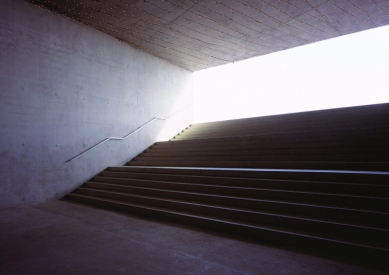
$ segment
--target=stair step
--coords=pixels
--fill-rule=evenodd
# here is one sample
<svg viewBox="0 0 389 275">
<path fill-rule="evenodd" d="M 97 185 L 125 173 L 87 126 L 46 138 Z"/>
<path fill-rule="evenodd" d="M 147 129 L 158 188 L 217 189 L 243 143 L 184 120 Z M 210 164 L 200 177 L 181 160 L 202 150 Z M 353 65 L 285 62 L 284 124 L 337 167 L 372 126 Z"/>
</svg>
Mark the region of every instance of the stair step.
<svg viewBox="0 0 389 275">
<path fill-rule="evenodd" d="M 367 137 L 360 139 L 353 139 L 350 137 L 333 137 L 333 139 L 323 139 L 318 137 L 314 137 L 310 139 L 302 139 L 302 137 L 296 136 L 295 140 L 290 137 L 285 136 L 285 138 L 277 138 L 270 136 L 255 136 L 239 137 L 219 138 L 197 139 L 179 140 L 156 143 L 147 150 L 182 150 L 186 151 L 198 149 L 210 149 L 214 151 L 227 150 L 275 150 L 279 149 L 290 150 L 321 150 L 327 148 L 333 150 L 350 150 L 353 148 L 358 151 L 366 150 L 365 152 L 369 150 L 377 150 L 380 148 L 386 149 L 389 145 L 389 135 L 384 136 L 379 134 L 372 137 Z"/>
<path fill-rule="evenodd" d="M 362 128 L 361 127 L 360 121 L 355 124 L 344 125 L 345 123 L 326 125 L 325 126 L 315 123 L 306 124 L 292 123 L 285 125 L 266 125 L 262 123 L 252 124 L 228 125 L 220 127 L 204 127 L 200 128 L 194 126 L 182 132 L 175 137 L 188 136 L 227 136 L 231 134 L 240 134 L 244 133 L 249 134 L 277 134 L 292 133 L 299 132 L 302 136 L 305 133 L 319 130 L 327 133 L 336 132 L 340 130 L 347 131 L 351 131 Z M 385 122 L 370 124 L 362 127 L 371 131 L 388 127 L 386 120 Z"/>
<path fill-rule="evenodd" d="M 312 125 L 317 125 L 329 127 L 344 126 L 353 126 L 357 127 L 361 125 L 367 125 L 384 124 L 387 122 L 384 118 L 385 115 L 389 115 L 387 110 L 384 116 L 381 112 L 379 119 L 375 113 L 366 113 L 357 115 L 353 114 L 347 114 L 340 116 L 334 112 L 332 114 L 328 111 L 324 116 L 324 112 L 318 111 L 299 113 L 267 116 L 220 121 L 209 122 L 193 124 L 188 129 L 200 129 L 230 127 L 236 126 L 234 127 L 254 126 L 252 125 L 265 127 L 267 126 L 274 127 L 275 125 L 288 126 L 290 125 L 295 126 L 306 127 Z"/>
<path fill-rule="evenodd" d="M 361 133 L 360 131 L 346 132 L 348 133 L 339 132 L 326 136 L 319 132 L 309 133 L 306 133 L 303 138 L 300 133 L 279 134 L 265 135 L 267 134 L 232 137 L 226 137 L 180 140 L 161 142 L 155 143 L 151 148 L 161 148 L 168 147 L 172 149 L 180 147 L 181 148 L 208 146 L 246 146 L 251 145 L 262 146 L 266 148 L 269 146 L 282 146 L 283 149 L 286 146 L 294 148 L 297 146 L 318 147 L 346 147 L 350 146 L 354 147 L 367 146 L 375 146 L 376 143 L 379 146 L 388 146 L 389 130 L 388 126 L 388 130 L 377 133 Z"/>
<path fill-rule="evenodd" d="M 335 129 L 329 129 L 318 125 L 309 129 L 291 128 L 287 129 L 284 127 L 269 129 L 258 127 L 254 125 L 250 127 L 242 128 L 242 127 L 231 130 L 208 131 L 196 132 L 195 131 L 189 132 L 185 131 L 175 136 L 172 140 L 194 139 L 199 138 L 203 139 L 207 138 L 236 137 L 245 136 L 268 135 L 291 135 L 291 139 L 292 141 L 296 140 L 293 135 L 297 135 L 302 139 L 311 138 L 314 136 L 318 136 L 322 139 L 334 140 L 334 136 L 339 139 L 340 135 L 346 136 L 353 139 L 352 134 L 354 132 L 359 132 L 357 136 L 368 136 L 374 133 L 377 134 L 388 134 L 388 126 L 386 121 L 385 124 L 364 127 L 362 126 L 358 126 L 349 128 L 343 125 Z M 365 131 L 368 133 L 363 133 Z"/>
<path fill-rule="evenodd" d="M 371 211 L 377 211 L 385 213 L 389 213 L 389 199 L 385 198 L 340 195 L 336 194 L 331 194 L 308 192 L 304 192 L 277 190 L 265 189 L 251 190 L 251 196 L 249 197 L 236 195 L 227 195 L 204 192 L 200 192 L 175 190 L 170 190 L 157 188 L 141 187 L 125 185 L 116 185 L 115 188 L 121 191 L 135 194 L 155 196 L 176 199 L 181 199 L 193 201 L 204 202 L 211 201 L 216 204 L 241 207 L 255 209 L 258 207 L 257 202 L 259 200 L 279 200 L 298 203 L 310 203 L 324 205 L 330 207 L 340 207 Z M 94 183 L 88 183 L 92 185 Z M 112 184 L 110 187 L 113 188 Z"/>
<path fill-rule="evenodd" d="M 326 170 L 340 170 L 363 171 L 389 171 L 389 162 L 324 162 L 316 161 L 318 162 L 298 161 L 130 161 L 126 165 L 143 166 L 180 167 L 208 167 L 231 168 L 256 168 L 279 169 L 303 169 Z"/>
<path fill-rule="evenodd" d="M 168 155 L 160 156 L 153 156 L 146 154 L 142 154 L 134 159 L 132 161 L 301 161 L 322 162 L 339 161 L 362 162 L 389 162 L 389 154 L 387 153 L 375 154 L 371 153 L 369 154 L 295 154 L 291 155 L 285 154 L 281 155 L 277 154 L 244 155 L 211 155 L 195 156 L 191 155 L 181 156 L 172 156 Z"/>
<path fill-rule="evenodd" d="M 359 122 L 376 122 L 381 121 L 381 123 L 388 122 L 384 119 L 389 116 L 389 108 L 387 104 L 375 104 L 373 105 L 341 108 L 293 113 L 264 116 L 220 121 L 197 123 L 199 124 L 192 124 L 190 128 L 197 127 L 214 127 L 228 125 L 240 125 L 244 124 L 267 123 L 271 125 L 278 124 L 284 125 L 293 122 L 299 122 L 300 124 L 304 124 L 308 122 L 314 122 L 320 124 L 330 123 L 330 124 L 338 122 L 342 123 L 347 122 L 356 124 Z"/>
<path fill-rule="evenodd" d="M 226 190 L 225 193 L 229 192 L 233 193 L 240 190 L 247 190 L 247 193 L 254 188 L 275 189 L 312 192 L 333 193 L 348 195 L 362 195 L 376 197 L 389 197 L 389 185 L 348 183 L 326 182 L 305 181 L 283 180 L 261 179 L 234 178 L 228 177 L 214 177 L 196 176 L 174 175 L 142 173 L 119 172 L 103 171 L 100 176 L 95 176 L 94 181 L 98 182 L 102 182 L 126 184 L 134 184 L 154 186 L 163 186 L 167 188 L 179 188 L 188 190 L 201 189 L 208 190 L 209 193 L 214 189 L 219 191 Z"/>
<path fill-rule="evenodd" d="M 244 146 L 232 147 L 233 146 L 212 147 L 209 146 L 205 147 L 182 147 L 173 149 L 169 148 L 160 148 L 157 146 L 149 148 L 138 156 L 183 156 L 187 157 L 196 156 L 249 156 L 272 155 L 297 155 L 295 154 L 313 155 L 348 154 L 352 155 L 371 154 L 389 154 L 389 146 L 385 147 L 384 146 L 370 147 L 335 147 L 337 148 L 330 147 L 300 148 L 277 148 L 269 148 L 268 146 L 264 146 L 259 150 L 257 145 L 250 145 L 251 149 Z M 387 146 L 389 142 L 385 141 Z"/>
<path fill-rule="evenodd" d="M 206 203 L 202 203 L 190 202 L 177 199 L 166 199 L 158 197 L 132 194 L 127 194 L 122 192 L 101 190 L 88 188 L 80 188 L 77 193 L 87 195 L 129 202 L 140 203 L 144 205 L 149 205 L 173 209 L 178 209 L 198 214 L 203 214 L 228 218 L 237 220 L 263 224 L 267 224 L 279 226 L 283 226 L 300 230 L 311 231 L 321 234 L 330 234 L 352 241 L 362 241 L 367 245 L 371 245 L 385 248 L 389 248 L 389 243 L 382 240 L 388 235 L 389 231 L 384 229 L 354 225 L 343 223 L 337 223 L 321 220 L 308 219 L 298 216 L 273 214 L 273 213 L 248 210 L 229 207 L 224 207 Z M 359 236 L 369 236 L 361 240 Z"/>
<path fill-rule="evenodd" d="M 258 238 L 263 241 L 267 239 L 274 243 L 280 241 L 280 245 L 286 243 L 299 245 L 299 247 L 307 245 L 311 247 L 336 249 L 346 249 L 353 253 L 359 254 L 360 253 L 370 256 L 379 257 L 383 259 L 389 255 L 389 250 L 379 246 L 366 245 L 357 241 L 353 242 L 349 242 L 339 239 L 318 234 L 307 233 L 301 230 L 291 229 L 287 229 L 275 226 L 259 224 L 230 219 L 211 216 L 203 214 L 202 215 L 180 210 L 172 210 L 167 208 L 148 206 L 137 203 L 123 202 L 115 199 L 97 198 L 92 196 L 75 194 L 70 194 L 68 199 L 126 211 L 132 213 L 170 221 L 193 225 L 213 229 L 221 229 L 225 232 L 249 234 L 245 236 L 250 236 Z"/>
<path fill-rule="evenodd" d="M 389 229 L 389 225 L 385 222 L 389 219 L 389 213 L 378 212 L 355 209 L 335 207 L 329 207 L 322 204 L 314 203 L 316 204 L 308 204 L 296 203 L 279 200 L 260 200 L 256 200 L 256 205 L 255 209 L 259 211 L 273 211 L 274 213 L 285 214 L 295 214 L 312 219 L 321 217 L 323 219 L 330 220 L 334 222 L 347 222 L 355 224 L 360 224 L 361 226 L 374 227 L 385 229 Z M 124 187 L 128 185 L 97 182 L 88 182 L 83 185 L 83 188 L 96 189 L 119 192 L 128 192 L 129 190 L 121 187 Z M 249 210 L 249 208 L 240 208 L 243 209 Z"/>
<path fill-rule="evenodd" d="M 359 171 L 325 170 L 308 170 L 286 169 L 268 169 L 224 168 L 219 168 L 211 167 L 207 168 L 201 167 L 173 167 L 143 166 L 113 166 L 107 168 L 107 171 L 140 173 L 145 174 L 161 174 L 187 176 L 225 177 L 258 179 L 269 179 L 296 180 L 321 181 L 325 182 L 327 181 L 378 184 L 383 184 L 387 185 L 389 181 L 389 172 Z"/>
<path fill-rule="evenodd" d="M 386 263 L 389 255 L 389 103 L 368 106 L 308 112 L 192 125 L 167 142 L 157 142 L 122 167 L 109 167 L 66 197 L 72 200 L 125 211 L 132 213 L 241 235 L 271 243 L 292 245 L 296 248 L 307 247 L 315 251 L 328 250 L 328 254 L 347 255 L 360 261 Z"/>
<path fill-rule="evenodd" d="M 288 133 L 282 132 L 257 132 L 239 131 L 232 133 L 223 133 L 211 135 L 196 135 L 186 136 L 182 134 L 179 134 L 169 141 L 171 142 L 182 141 L 211 140 L 223 138 L 228 139 L 249 138 L 256 137 L 258 141 L 261 139 L 268 140 L 274 135 L 286 137 L 288 135 L 290 135 L 290 144 L 298 143 L 313 142 L 317 139 L 318 145 L 322 142 L 336 141 L 342 138 L 352 141 L 359 141 L 363 139 L 367 140 L 370 139 L 371 135 L 372 134 L 379 136 L 387 137 L 388 135 L 387 130 L 383 131 L 377 131 L 377 133 L 370 133 L 365 135 L 361 135 L 361 137 L 352 137 L 352 131 L 350 130 L 342 135 L 338 135 L 334 132 L 328 133 L 306 132 L 305 133 L 293 132 Z M 364 131 L 361 128 L 360 131 Z M 368 143 L 370 141 L 365 141 Z"/>
</svg>

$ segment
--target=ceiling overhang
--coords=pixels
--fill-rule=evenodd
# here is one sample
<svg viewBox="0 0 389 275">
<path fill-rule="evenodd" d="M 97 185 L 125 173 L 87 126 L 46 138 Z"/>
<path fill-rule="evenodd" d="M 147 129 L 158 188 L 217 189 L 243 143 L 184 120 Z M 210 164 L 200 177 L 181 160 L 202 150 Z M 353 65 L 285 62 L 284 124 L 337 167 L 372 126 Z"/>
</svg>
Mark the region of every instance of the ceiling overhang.
<svg viewBox="0 0 389 275">
<path fill-rule="evenodd" d="M 112 36 L 136 48 L 192 71 L 196 71 L 287 49 L 372 28 L 389 24 L 389 1 L 385 0 L 26 0 L 32 3 L 76 20 Z"/>
</svg>

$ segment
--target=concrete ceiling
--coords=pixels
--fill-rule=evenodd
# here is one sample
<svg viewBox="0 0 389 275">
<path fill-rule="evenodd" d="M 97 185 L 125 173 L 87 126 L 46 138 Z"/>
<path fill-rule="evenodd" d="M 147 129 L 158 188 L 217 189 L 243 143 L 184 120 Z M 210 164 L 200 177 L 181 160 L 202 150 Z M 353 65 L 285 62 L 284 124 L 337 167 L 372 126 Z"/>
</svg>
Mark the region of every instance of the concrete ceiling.
<svg viewBox="0 0 389 275">
<path fill-rule="evenodd" d="M 191 71 L 195 71 L 250 58 L 372 28 L 389 24 L 389 0 L 384 0 L 26 0 L 34 4 L 74 19 L 110 35 L 134 47 L 187 69 Z"/>
</svg>

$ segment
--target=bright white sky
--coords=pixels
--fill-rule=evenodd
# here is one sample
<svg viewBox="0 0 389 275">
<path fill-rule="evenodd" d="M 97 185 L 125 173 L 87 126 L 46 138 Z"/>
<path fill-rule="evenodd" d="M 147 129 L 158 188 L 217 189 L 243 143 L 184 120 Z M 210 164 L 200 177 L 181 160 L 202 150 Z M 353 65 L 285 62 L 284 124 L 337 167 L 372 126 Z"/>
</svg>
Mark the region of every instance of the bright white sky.
<svg viewBox="0 0 389 275">
<path fill-rule="evenodd" d="M 200 71 L 194 73 L 194 122 L 212 121 L 314 110 L 389 102 L 389 26 L 387 26 L 308 45 L 235 63 Z"/>
</svg>

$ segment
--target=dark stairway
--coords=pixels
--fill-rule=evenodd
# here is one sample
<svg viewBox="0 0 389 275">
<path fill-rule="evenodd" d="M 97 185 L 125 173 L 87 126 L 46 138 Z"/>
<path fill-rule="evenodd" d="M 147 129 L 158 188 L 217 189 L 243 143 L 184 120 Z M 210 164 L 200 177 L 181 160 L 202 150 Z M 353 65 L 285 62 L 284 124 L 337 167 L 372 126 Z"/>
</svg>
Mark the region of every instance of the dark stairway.
<svg viewBox="0 0 389 275">
<path fill-rule="evenodd" d="M 343 256 L 368 263 L 385 264 L 389 256 L 389 104 L 365 106 L 217 122 L 194 124 L 168 142 L 158 142 L 123 167 L 110 167 L 66 197 L 71 200 L 129 212 L 150 217 L 237 234 L 264 242 L 327 254 Z"/>
</svg>

